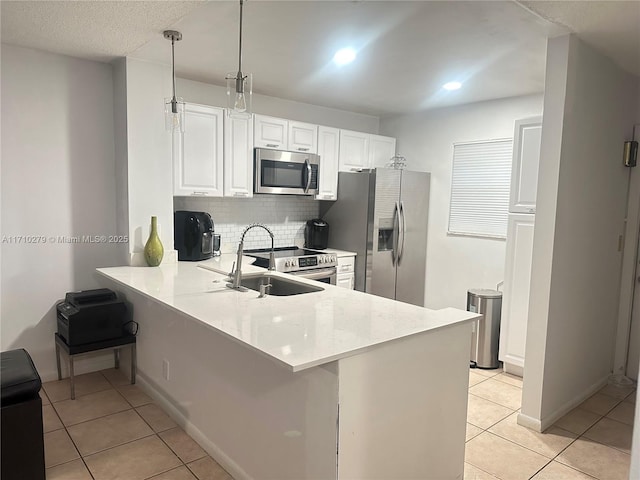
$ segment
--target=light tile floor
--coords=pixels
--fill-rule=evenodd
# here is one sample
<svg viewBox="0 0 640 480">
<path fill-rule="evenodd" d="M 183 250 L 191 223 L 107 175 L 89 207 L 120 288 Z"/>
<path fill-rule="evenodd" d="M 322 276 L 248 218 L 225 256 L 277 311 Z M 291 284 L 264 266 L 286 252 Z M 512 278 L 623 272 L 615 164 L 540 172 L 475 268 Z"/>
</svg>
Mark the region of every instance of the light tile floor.
<svg viewBox="0 0 640 480">
<path fill-rule="evenodd" d="M 144 393 L 136 385 L 130 385 L 128 380 L 119 370 L 111 369 L 76 377 L 76 400 L 70 400 L 69 379 L 45 383 L 42 390 L 46 472 L 47 480 L 146 480 L 232 480 L 231 476 L 218 464 Z"/>
<path fill-rule="evenodd" d="M 47 480 L 95 480 L 112 479 L 135 480 L 232 480 L 231 476 L 218 464 L 141 390 L 132 384 L 117 370 L 111 369 L 76 377 L 76 400 L 71 401 L 68 380 L 44 383 L 42 392 Z M 635 388 L 608 385 L 560 420 L 542 435 L 517 424 L 517 415 L 520 408 L 522 380 L 497 370 L 470 370 L 464 480 L 594 480 L 628 480 L 635 399 Z"/>
<path fill-rule="evenodd" d="M 517 424 L 517 416 L 520 408 L 522 379 L 496 370 L 471 369 L 469 375 L 469 398 L 464 480 L 594 480 L 627 480 L 629 474 L 630 454 L 636 394 L 634 388 L 608 385 L 561 419 L 544 433 L 538 433 Z"/>
</svg>

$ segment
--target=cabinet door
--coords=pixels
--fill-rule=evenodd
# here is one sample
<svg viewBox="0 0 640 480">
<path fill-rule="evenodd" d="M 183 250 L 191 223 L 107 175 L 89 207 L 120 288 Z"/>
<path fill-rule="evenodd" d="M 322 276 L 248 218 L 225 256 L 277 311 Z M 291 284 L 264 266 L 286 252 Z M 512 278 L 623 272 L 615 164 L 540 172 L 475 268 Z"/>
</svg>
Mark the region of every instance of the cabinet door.
<svg viewBox="0 0 640 480">
<path fill-rule="evenodd" d="M 225 135 L 224 150 L 224 196 L 244 197 L 248 198 L 253 196 L 253 119 L 235 118 L 226 115 L 224 121 L 224 131 Z"/>
<path fill-rule="evenodd" d="M 318 153 L 320 157 L 319 176 L 319 192 L 315 198 L 319 200 L 337 200 L 338 174 L 339 144 L 340 130 L 335 128 L 319 126 L 318 129 Z"/>
<path fill-rule="evenodd" d="M 288 143 L 287 150 L 313 153 L 317 153 L 318 149 L 318 125 L 292 121 L 288 121 Z"/>
<path fill-rule="evenodd" d="M 370 168 L 384 167 L 388 165 L 395 154 L 396 146 L 396 139 L 394 138 L 377 135 L 370 135 L 369 154 Z"/>
<path fill-rule="evenodd" d="M 260 115 L 254 115 L 254 146 L 259 148 L 286 149 L 288 144 L 288 120 Z"/>
<path fill-rule="evenodd" d="M 526 337 L 528 317 L 529 299 L 535 216 L 530 214 L 509 214 L 506 251 L 504 291 L 503 295 L 499 353 L 499 359 L 505 363 L 505 369 L 516 373 L 518 372 L 510 369 L 511 365 L 523 369 L 524 365 Z"/>
<path fill-rule="evenodd" d="M 174 173 L 174 196 L 223 196 L 223 123 L 224 111 L 220 108 L 190 104 L 185 105 L 185 131 L 174 134 L 174 149 L 173 153 Z"/>
<path fill-rule="evenodd" d="M 344 130 L 340 130 L 340 142 L 339 165 L 339 171 L 361 171 L 359 170 L 370 168 L 369 159 L 369 144 L 370 134 L 359 132 Z"/>
<path fill-rule="evenodd" d="M 336 278 L 336 286 L 343 288 L 352 289 L 354 288 L 354 277 L 353 273 L 349 273 L 351 274 L 338 274 Z"/>
<path fill-rule="evenodd" d="M 536 207 L 536 197 L 542 125 L 542 117 L 534 117 L 516 121 L 515 125 L 510 195 L 510 211 L 516 213 L 535 213 Z"/>
</svg>

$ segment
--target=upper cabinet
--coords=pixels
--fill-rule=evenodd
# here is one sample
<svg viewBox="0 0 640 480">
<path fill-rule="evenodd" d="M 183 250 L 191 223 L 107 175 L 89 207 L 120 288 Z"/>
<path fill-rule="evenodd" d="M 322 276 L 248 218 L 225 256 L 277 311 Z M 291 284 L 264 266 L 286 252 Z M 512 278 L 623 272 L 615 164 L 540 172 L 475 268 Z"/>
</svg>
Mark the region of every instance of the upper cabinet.
<svg viewBox="0 0 640 480">
<path fill-rule="evenodd" d="M 241 197 L 247 198 L 253 196 L 253 119 L 235 118 L 226 115 L 224 121 L 224 196 Z"/>
<path fill-rule="evenodd" d="M 513 160 L 511 178 L 510 201 L 510 212 L 517 213 L 536 213 L 536 197 L 542 126 L 542 117 L 538 116 L 516 121 L 515 126 L 513 150 Z"/>
<path fill-rule="evenodd" d="M 339 152 L 340 130 L 335 128 L 320 126 L 318 129 L 318 153 L 320 157 L 319 182 L 319 187 L 318 194 L 314 197 L 319 200 L 337 200 Z"/>
<path fill-rule="evenodd" d="M 257 148 L 266 148 L 286 150 L 288 145 L 288 137 L 289 129 L 287 120 L 283 119 L 256 114 L 254 117 L 254 146 Z"/>
<path fill-rule="evenodd" d="M 288 121 L 288 143 L 287 150 L 294 151 L 314 153 L 318 153 L 318 125 L 292 121 Z"/>
<path fill-rule="evenodd" d="M 193 104 L 185 104 L 185 131 L 174 134 L 173 151 L 174 165 L 174 196 L 223 196 L 223 128 L 224 110 L 220 108 Z"/>
<path fill-rule="evenodd" d="M 340 130 L 340 143 L 339 170 L 344 172 L 355 171 L 360 171 L 364 169 L 383 167 L 387 166 L 392 158 L 395 154 L 396 142 L 395 138 L 346 130 Z"/>
<path fill-rule="evenodd" d="M 257 148 L 265 148 L 290 151 L 295 151 L 313 153 L 317 153 L 318 131 L 317 125 L 261 115 L 256 114 L 254 117 L 254 146 Z"/>
<path fill-rule="evenodd" d="M 388 165 L 396 153 L 396 139 L 394 138 L 377 135 L 370 135 L 369 152 L 370 168 L 384 167 Z"/>
<path fill-rule="evenodd" d="M 361 171 L 359 170 L 370 168 L 369 151 L 370 134 L 360 132 L 345 130 L 340 130 L 339 165 L 339 170 L 348 172 L 351 171 Z"/>
</svg>

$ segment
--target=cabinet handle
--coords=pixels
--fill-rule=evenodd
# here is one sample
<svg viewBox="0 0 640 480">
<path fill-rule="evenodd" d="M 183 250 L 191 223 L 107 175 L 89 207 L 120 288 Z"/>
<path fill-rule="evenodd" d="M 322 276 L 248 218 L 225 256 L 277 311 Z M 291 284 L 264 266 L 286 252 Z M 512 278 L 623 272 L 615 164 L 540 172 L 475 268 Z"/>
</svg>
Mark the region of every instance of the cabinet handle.
<svg viewBox="0 0 640 480">
<path fill-rule="evenodd" d="M 195 191 L 190 194 L 193 196 L 205 196 L 209 193 L 207 192 Z"/>
<path fill-rule="evenodd" d="M 351 168 L 350 170 L 353 172 L 362 172 L 363 169 L 361 168 Z"/>
<path fill-rule="evenodd" d="M 248 197 L 248 192 L 234 192 L 233 196 L 240 197 Z"/>
<path fill-rule="evenodd" d="M 279 144 L 266 144 L 266 147 L 275 148 L 279 146 Z"/>
<path fill-rule="evenodd" d="M 298 148 L 299 151 L 303 151 L 304 152 L 309 151 L 309 148 Z"/>
</svg>

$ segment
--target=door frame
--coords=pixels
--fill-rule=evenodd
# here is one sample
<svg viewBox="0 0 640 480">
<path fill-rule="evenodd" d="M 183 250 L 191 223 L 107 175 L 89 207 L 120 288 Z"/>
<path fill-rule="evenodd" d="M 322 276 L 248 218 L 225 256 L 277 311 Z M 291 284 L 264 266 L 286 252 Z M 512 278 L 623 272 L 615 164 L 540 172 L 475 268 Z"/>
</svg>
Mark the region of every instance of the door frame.
<svg viewBox="0 0 640 480">
<path fill-rule="evenodd" d="M 627 205 L 627 211 L 623 241 L 623 250 L 619 305 L 613 369 L 613 374 L 626 375 L 632 315 L 634 292 L 636 280 L 640 231 L 640 166 L 631 168 L 630 174 Z M 640 143 L 640 123 L 634 126 L 634 139 Z"/>
</svg>

